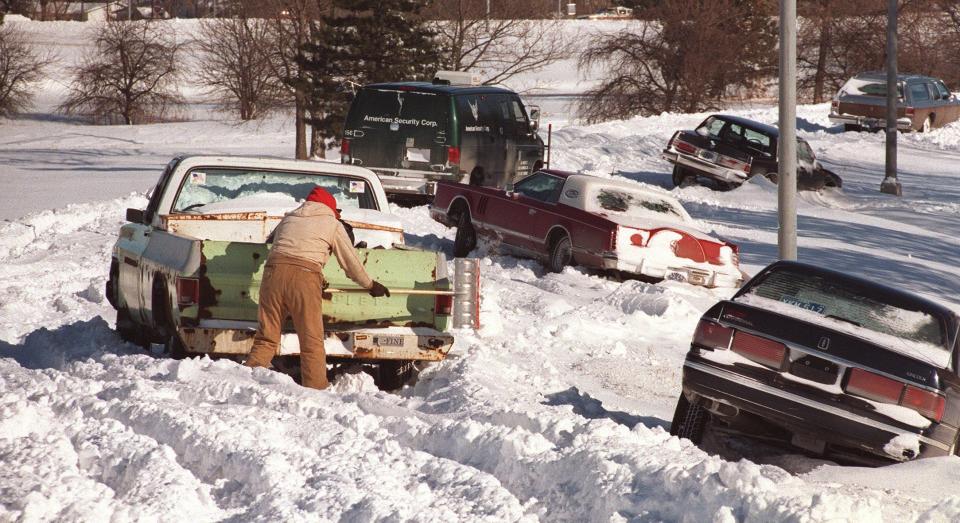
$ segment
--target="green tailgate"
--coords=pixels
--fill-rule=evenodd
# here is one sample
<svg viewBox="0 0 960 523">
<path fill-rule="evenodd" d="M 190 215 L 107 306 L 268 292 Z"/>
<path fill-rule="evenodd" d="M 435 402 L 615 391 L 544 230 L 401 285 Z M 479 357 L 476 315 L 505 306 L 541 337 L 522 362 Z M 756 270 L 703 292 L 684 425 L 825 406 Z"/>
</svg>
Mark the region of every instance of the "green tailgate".
<svg viewBox="0 0 960 523">
<path fill-rule="evenodd" d="M 200 306 L 191 306 L 181 311 L 181 317 L 208 319 L 256 321 L 260 282 L 269 248 L 263 244 L 216 241 L 203 241 L 203 260 L 199 273 L 201 280 Z M 425 326 L 446 330 L 449 316 L 435 316 L 435 295 L 418 296 L 395 294 L 391 297 L 373 298 L 365 292 L 351 293 L 324 293 L 323 317 L 326 324 Z M 450 282 L 446 275 L 446 265 L 437 268 L 444 258 L 436 252 L 399 249 L 357 249 L 359 257 L 371 277 L 391 289 L 451 290 Z M 344 273 L 335 257 L 331 256 L 323 272 L 330 289 L 360 289 Z"/>
</svg>

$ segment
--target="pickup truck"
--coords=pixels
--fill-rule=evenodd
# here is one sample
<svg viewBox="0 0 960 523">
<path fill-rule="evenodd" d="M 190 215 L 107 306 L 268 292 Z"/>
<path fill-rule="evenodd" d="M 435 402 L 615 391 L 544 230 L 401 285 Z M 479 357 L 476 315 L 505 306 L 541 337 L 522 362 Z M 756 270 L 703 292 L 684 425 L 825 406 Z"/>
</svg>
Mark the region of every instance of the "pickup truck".
<svg viewBox="0 0 960 523">
<path fill-rule="evenodd" d="M 199 354 L 240 358 L 249 352 L 257 325 L 259 289 L 264 263 L 269 252 L 268 237 L 285 212 L 297 207 L 315 186 L 321 185 L 336 197 L 344 222 L 352 227 L 360 258 L 371 276 L 391 289 L 392 297 L 374 299 L 347 278 L 333 256 L 323 271 L 328 285 L 324 293 L 323 319 L 326 329 L 325 346 L 329 362 L 358 361 L 375 364 L 374 378 L 382 388 L 399 388 L 415 361 L 442 361 L 454 342 L 449 327 L 476 325 L 479 286 L 477 265 L 459 260 L 452 280 L 444 254 L 405 247 L 401 223 L 390 214 L 385 193 L 376 174 L 364 168 L 333 163 L 262 158 L 196 156 L 175 158 L 167 165 L 151 195 L 146 209 L 129 209 L 113 250 L 106 295 L 117 312 L 116 329 L 123 339 L 141 344 L 162 343 L 173 358 Z M 289 324 L 282 338 L 280 356 L 299 354 L 299 342 Z M 277 364 L 295 358 L 280 358 Z"/>
</svg>

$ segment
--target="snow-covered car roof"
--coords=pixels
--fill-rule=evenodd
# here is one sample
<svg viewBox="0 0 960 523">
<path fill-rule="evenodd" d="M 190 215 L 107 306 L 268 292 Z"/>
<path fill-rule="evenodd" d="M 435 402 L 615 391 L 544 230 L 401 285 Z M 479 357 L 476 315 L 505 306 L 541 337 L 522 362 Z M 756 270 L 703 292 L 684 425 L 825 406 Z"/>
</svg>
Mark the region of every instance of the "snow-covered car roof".
<svg viewBox="0 0 960 523">
<path fill-rule="evenodd" d="M 564 189 L 564 194 L 560 195 L 563 203 L 583 209 L 585 205 L 585 198 L 587 194 L 601 188 L 616 188 L 645 196 L 651 199 L 663 201 L 683 212 L 682 217 L 686 222 L 692 219 L 678 200 L 665 191 L 656 189 L 646 185 L 613 178 L 603 178 L 595 176 L 582 174 L 568 174 Z M 575 193 L 566 194 L 572 189 Z"/>
</svg>

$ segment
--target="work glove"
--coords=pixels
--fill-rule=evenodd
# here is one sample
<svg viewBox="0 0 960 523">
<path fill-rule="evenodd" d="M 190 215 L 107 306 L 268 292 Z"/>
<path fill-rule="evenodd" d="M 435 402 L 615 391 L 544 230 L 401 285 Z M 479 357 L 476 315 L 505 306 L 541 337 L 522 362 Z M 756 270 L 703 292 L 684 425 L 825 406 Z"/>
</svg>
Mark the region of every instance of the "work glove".
<svg viewBox="0 0 960 523">
<path fill-rule="evenodd" d="M 390 298 L 390 293 L 389 289 L 377 281 L 373 281 L 371 288 L 369 289 L 369 293 L 371 296 L 376 298 L 385 296 Z"/>
</svg>

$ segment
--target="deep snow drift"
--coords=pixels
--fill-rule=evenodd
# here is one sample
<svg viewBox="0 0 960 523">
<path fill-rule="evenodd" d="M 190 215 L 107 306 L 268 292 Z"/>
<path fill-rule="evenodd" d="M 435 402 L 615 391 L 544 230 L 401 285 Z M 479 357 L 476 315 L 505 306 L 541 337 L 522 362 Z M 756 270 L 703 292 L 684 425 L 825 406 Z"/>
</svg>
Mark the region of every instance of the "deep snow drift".
<svg viewBox="0 0 960 523">
<path fill-rule="evenodd" d="M 615 282 L 572 269 L 548 275 L 535 263 L 481 249 L 483 280 L 482 330 L 459 332 L 449 360 L 423 370 L 416 384 L 396 394 L 382 393 L 361 372 L 340 376 L 330 391 L 303 390 L 286 376 L 225 361 L 165 359 L 120 341 L 110 328 L 115 316 L 103 296 L 110 250 L 126 207 L 143 207 L 145 193 L 174 152 L 223 152 L 285 155 L 292 147 L 290 129 L 281 117 L 237 127 L 213 113 L 196 121 L 133 127 L 93 127 L 46 116 L 44 105 L 28 119 L 0 121 L 0 193 L 7 222 L 0 227 L 0 520 L 349 520 L 700 521 L 955 520 L 960 518 L 960 458 L 941 458 L 872 470 L 841 466 L 793 454 L 755 450 L 747 461 L 713 456 L 666 432 L 679 390 L 681 363 L 699 314 L 731 291 L 712 291 L 674 283 Z M 800 258 L 890 282 L 957 307 L 960 203 L 960 126 L 902 137 L 900 162 L 905 198 L 881 196 L 882 136 L 863 133 L 838 134 L 826 121 L 827 105 L 800 107 L 801 133 L 844 180 L 844 191 L 803 195 L 799 206 Z M 676 128 L 695 126 L 705 115 L 664 115 L 592 126 L 566 126 L 555 133 L 554 167 L 627 178 L 672 191 L 704 228 L 740 243 L 746 271 L 753 273 L 776 257 L 776 187 L 762 180 L 723 194 L 701 187 L 671 189 L 668 164 L 656 155 Z M 451 252 L 453 231 L 431 221 L 422 208 L 393 208 L 412 245 Z M 776 121 L 775 108 L 737 112 L 767 122 Z M 47 86 L 41 96 L 54 99 L 57 89 Z"/>
</svg>

